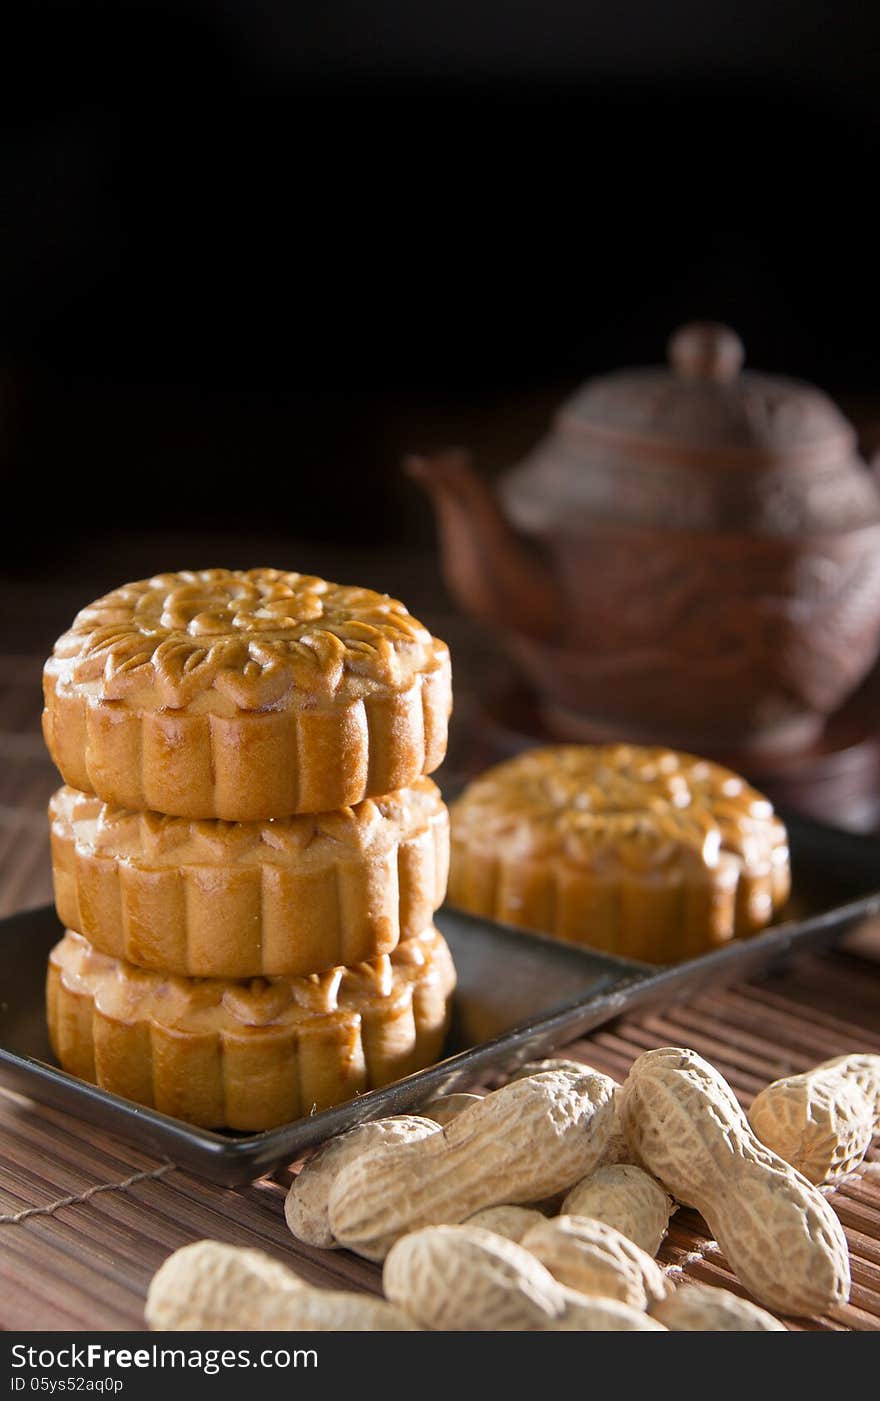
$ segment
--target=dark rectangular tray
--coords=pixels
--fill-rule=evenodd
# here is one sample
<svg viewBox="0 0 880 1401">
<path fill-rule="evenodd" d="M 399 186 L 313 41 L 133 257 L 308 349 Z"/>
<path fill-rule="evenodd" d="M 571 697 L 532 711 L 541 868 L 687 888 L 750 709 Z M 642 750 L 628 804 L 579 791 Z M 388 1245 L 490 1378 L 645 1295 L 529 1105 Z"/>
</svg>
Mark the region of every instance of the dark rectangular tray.
<svg viewBox="0 0 880 1401">
<path fill-rule="evenodd" d="M 620 959 L 509 928 L 444 907 L 436 919 L 450 945 L 459 975 L 447 1060 L 348 1103 L 264 1133 L 244 1136 L 195 1128 L 108 1093 L 64 1073 L 52 1063 L 43 1013 L 46 956 L 61 932 L 52 907 L 21 913 L 0 921 L 0 1077 L 9 1086 L 127 1138 L 142 1148 L 225 1186 L 249 1180 L 294 1160 L 310 1147 L 366 1119 L 411 1111 L 428 1098 L 473 1084 L 488 1073 L 508 1071 L 527 1060 L 538 1058 L 626 1011 L 679 999 L 708 985 L 742 979 L 794 953 L 821 947 L 880 913 L 880 843 L 789 815 L 795 897 L 778 922 L 764 933 L 680 964 L 659 968 Z"/>
</svg>

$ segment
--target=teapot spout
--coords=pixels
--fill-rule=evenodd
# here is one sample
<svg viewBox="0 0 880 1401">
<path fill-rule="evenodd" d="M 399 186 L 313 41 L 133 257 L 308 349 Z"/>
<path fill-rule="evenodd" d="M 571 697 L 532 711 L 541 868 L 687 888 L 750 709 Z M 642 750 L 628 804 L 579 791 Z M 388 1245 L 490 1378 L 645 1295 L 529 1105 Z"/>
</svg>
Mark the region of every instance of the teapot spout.
<svg viewBox="0 0 880 1401">
<path fill-rule="evenodd" d="M 428 456 L 409 455 L 403 464 L 406 472 L 423 486 L 431 498 L 437 518 L 444 573 L 448 586 L 464 612 L 484 623 L 523 632 L 535 638 L 549 638 L 559 629 L 561 621 L 560 594 L 551 569 L 537 548 L 521 537 L 505 519 L 491 490 L 471 466 L 469 454 L 460 449 L 450 449 Z"/>
</svg>

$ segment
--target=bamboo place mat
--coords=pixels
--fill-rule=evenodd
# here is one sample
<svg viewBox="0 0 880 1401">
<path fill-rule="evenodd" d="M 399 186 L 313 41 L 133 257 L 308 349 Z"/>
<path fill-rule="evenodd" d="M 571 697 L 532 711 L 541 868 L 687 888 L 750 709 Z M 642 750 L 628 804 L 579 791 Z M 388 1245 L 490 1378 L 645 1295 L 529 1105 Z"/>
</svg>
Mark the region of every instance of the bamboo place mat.
<svg viewBox="0 0 880 1401">
<path fill-rule="evenodd" d="M 321 1252 L 295 1243 L 284 1224 L 283 1203 L 289 1172 L 238 1190 L 215 1187 L 65 1114 L 0 1091 L 0 1327 L 13 1330 L 118 1330 L 142 1327 L 144 1297 L 152 1274 L 171 1250 L 204 1236 L 262 1248 L 316 1284 L 377 1291 L 379 1269 L 344 1252 Z M 620 1079 L 641 1051 L 664 1043 L 691 1046 L 718 1066 L 745 1104 L 769 1080 L 850 1050 L 880 1052 L 880 960 L 876 940 L 864 940 L 862 949 L 800 959 L 784 974 L 757 983 L 710 991 L 689 1004 L 611 1024 L 565 1050 Z M 44 903 L 51 898 L 45 804 L 57 780 L 42 748 L 38 726 L 39 661 L 33 657 L 0 657 L 0 913 Z M 786 1320 L 793 1329 L 870 1330 L 880 1329 L 880 1154 L 874 1156 L 829 1197 L 847 1232 L 852 1260 L 852 1303 L 820 1320 Z M 680 1210 L 660 1253 L 660 1260 L 685 1277 L 738 1287 L 698 1216 Z"/>
</svg>

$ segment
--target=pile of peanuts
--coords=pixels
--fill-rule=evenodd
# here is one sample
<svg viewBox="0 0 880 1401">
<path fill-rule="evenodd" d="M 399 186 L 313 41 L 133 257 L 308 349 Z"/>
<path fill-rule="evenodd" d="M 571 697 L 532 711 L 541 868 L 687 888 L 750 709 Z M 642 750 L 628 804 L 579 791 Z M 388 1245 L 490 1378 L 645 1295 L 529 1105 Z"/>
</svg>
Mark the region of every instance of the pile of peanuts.
<svg viewBox="0 0 880 1401">
<path fill-rule="evenodd" d="M 294 1237 L 315 1247 L 348 1249 L 383 1265 L 383 1298 L 314 1288 L 260 1252 L 202 1240 L 167 1259 L 152 1281 L 145 1316 L 154 1329 L 355 1330 L 786 1331 L 773 1315 L 729 1290 L 676 1280 L 654 1259 L 678 1203 L 700 1211 L 732 1270 L 753 1299 L 782 1315 L 818 1315 L 848 1302 L 850 1288 L 849 1255 L 842 1227 L 821 1190 L 858 1166 L 880 1126 L 880 1055 L 848 1055 L 774 1083 L 758 1095 L 747 1116 L 719 1071 L 690 1049 L 652 1049 L 635 1060 L 623 1085 L 583 1064 L 559 1059 L 525 1066 L 514 1080 L 486 1096 L 452 1095 L 427 1105 L 421 1114 L 368 1122 L 325 1145 L 305 1166 L 290 1188 L 285 1215 Z"/>
</svg>

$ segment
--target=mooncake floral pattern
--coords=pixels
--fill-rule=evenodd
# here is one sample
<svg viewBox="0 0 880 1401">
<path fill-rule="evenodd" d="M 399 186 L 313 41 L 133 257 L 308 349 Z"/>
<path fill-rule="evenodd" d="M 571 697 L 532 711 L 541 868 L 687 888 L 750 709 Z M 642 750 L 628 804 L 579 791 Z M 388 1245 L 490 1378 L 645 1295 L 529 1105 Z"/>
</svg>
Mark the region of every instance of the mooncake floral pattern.
<svg viewBox="0 0 880 1401">
<path fill-rule="evenodd" d="M 603 862 L 636 870 L 674 865 L 690 854 L 703 866 L 714 867 L 724 852 L 738 857 L 749 867 L 782 865 L 788 862 L 787 835 L 770 802 L 733 772 L 713 762 L 668 750 L 619 744 L 604 746 L 558 746 L 534 750 L 497 766 L 472 784 L 451 810 L 453 842 L 476 848 L 487 844 L 504 850 L 507 861 L 516 855 L 561 858 L 576 866 L 601 868 Z"/>
<path fill-rule="evenodd" d="M 243 710 L 272 706 L 297 687 L 319 698 L 362 694 L 377 685 L 400 691 L 410 684 L 415 673 L 432 666 L 437 643 L 400 601 L 367 589 L 337 585 L 313 576 L 270 569 L 248 571 L 208 570 L 163 574 L 121 587 L 82 610 L 54 648 L 54 657 L 68 679 L 75 684 L 98 682 L 104 699 L 122 699 L 145 688 L 156 689 L 161 704 L 179 708 L 213 687 Z"/>
</svg>

